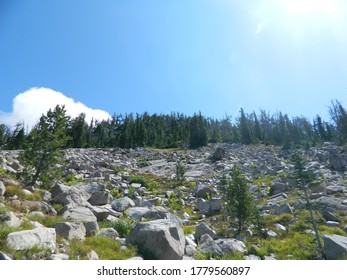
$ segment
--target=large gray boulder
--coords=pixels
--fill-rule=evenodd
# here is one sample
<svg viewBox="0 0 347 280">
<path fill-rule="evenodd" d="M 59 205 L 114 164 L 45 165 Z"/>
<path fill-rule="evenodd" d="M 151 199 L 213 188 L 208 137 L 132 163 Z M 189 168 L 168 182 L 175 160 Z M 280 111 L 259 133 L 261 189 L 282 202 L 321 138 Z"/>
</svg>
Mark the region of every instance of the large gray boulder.
<svg viewBox="0 0 347 280">
<path fill-rule="evenodd" d="M 206 224 L 203 222 L 196 226 L 195 233 L 194 235 L 195 239 L 199 241 L 200 239 L 204 234 L 208 234 L 212 239 L 215 239 L 217 235 L 215 231 L 212 229 Z"/>
<path fill-rule="evenodd" d="M 326 256 L 327 260 L 335 260 L 347 257 L 347 237 L 342 236 L 333 234 L 335 235 L 327 235 L 323 236 L 324 244 L 324 249 Z"/>
<path fill-rule="evenodd" d="M 90 204 L 94 206 L 105 205 L 109 203 L 110 200 L 111 202 L 112 197 L 109 192 L 108 190 L 103 190 L 105 191 L 99 190 L 101 191 L 97 191 L 91 194 L 91 196 L 88 201 Z"/>
<path fill-rule="evenodd" d="M 112 208 L 116 211 L 120 212 L 124 212 L 126 210 L 131 207 L 134 207 L 135 205 L 134 201 L 128 197 L 122 197 L 124 198 L 117 199 L 112 202 Z"/>
<path fill-rule="evenodd" d="M 247 253 L 247 249 L 245 244 L 243 242 L 236 239 L 218 239 L 217 241 L 216 239 L 216 244 L 220 247 L 223 253 L 223 254 L 232 253 L 232 254 L 239 253 L 245 254 Z"/>
<path fill-rule="evenodd" d="M 76 239 L 81 240 L 85 240 L 86 233 L 86 229 L 83 223 L 75 222 L 60 222 L 55 224 L 55 228 L 56 234 L 63 237 L 68 240 Z"/>
<path fill-rule="evenodd" d="M 201 252 L 205 254 L 210 254 L 213 256 L 222 256 L 223 254 L 223 252 L 219 245 L 218 245 L 216 241 L 215 242 L 209 234 L 205 234 L 201 236 L 200 241 L 199 247 L 198 247 Z"/>
<path fill-rule="evenodd" d="M 62 214 L 62 218 L 66 220 L 70 220 L 76 222 L 83 222 L 84 225 L 86 229 L 86 235 L 89 236 L 94 235 L 98 232 L 99 228 L 96 217 L 91 210 L 85 207 L 75 207 L 77 208 L 72 208 L 68 209 Z"/>
<path fill-rule="evenodd" d="M 7 236 L 6 243 L 8 247 L 14 250 L 22 250 L 29 249 L 36 246 L 48 249 L 54 252 L 56 245 L 56 234 L 55 229 L 51 228 L 39 227 L 32 230 L 28 230 L 16 232 L 12 232 Z"/>
<path fill-rule="evenodd" d="M 63 205 L 64 206 L 68 205 L 81 206 L 85 206 L 89 204 L 87 201 L 90 197 L 90 194 L 83 190 L 83 189 L 71 186 L 65 186 L 64 184 L 60 183 L 56 183 L 52 189 L 51 190 L 52 200 L 54 203 L 58 203 Z"/>
<path fill-rule="evenodd" d="M 140 220 L 146 215 L 152 211 L 149 208 L 145 207 L 132 207 L 128 209 L 125 212 L 128 217 L 133 220 Z"/>
<path fill-rule="evenodd" d="M 205 199 L 209 196 L 216 194 L 216 191 L 210 188 L 209 186 L 205 185 L 199 185 L 193 190 L 193 194 L 198 198 L 202 198 Z"/>
<path fill-rule="evenodd" d="M 185 240 L 182 225 L 177 218 L 177 220 L 173 219 L 168 220 L 166 219 L 161 219 L 148 222 L 140 222 L 132 229 L 126 240 L 126 244 L 133 244 L 137 246 L 141 254 L 146 258 L 164 260 L 179 260 L 183 258 L 185 247 Z"/>
</svg>

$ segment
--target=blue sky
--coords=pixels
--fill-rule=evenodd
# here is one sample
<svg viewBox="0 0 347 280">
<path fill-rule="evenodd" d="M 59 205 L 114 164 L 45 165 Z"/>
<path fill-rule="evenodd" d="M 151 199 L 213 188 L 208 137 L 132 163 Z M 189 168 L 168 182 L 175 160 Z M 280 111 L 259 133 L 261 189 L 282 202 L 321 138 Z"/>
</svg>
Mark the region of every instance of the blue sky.
<svg viewBox="0 0 347 280">
<path fill-rule="evenodd" d="M 248 113 L 264 109 L 272 114 L 279 110 L 291 116 L 305 116 L 311 118 L 318 114 L 328 121 L 328 107 L 333 99 L 339 100 L 347 108 L 347 2 L 342 0 L 226 0 L 124 1 L 102 0 L 98 1 L 80 0 L 0 0 L 0 120 L 21 118 L 19 113 L 32 107 L 44 108 L 45 99 L 37 95 L 29 95 L 36 88 L 44 88 L 48 99 L 54 100 L 53 90 L 90 108 L 103 110 L 111 114 L 137 112 L 161 113 L 180 112 L 188 115 L 201 111 L 204 116 L 220 118 L 226 114 L 236 117 L 241 106 Z M 19 102 L 19 93 L 29 92 L 28 98 Z"/>
</svg>

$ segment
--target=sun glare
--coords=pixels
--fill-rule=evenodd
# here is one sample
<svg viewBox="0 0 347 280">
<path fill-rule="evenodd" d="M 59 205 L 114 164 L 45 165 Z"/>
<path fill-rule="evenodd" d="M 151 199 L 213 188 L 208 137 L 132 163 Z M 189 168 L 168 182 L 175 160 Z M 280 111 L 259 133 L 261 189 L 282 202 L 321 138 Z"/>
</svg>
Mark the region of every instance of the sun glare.
<svg viewBox="0 0 347 280">
<path fill-rule="evenodd" d="M 296 14 L 306 16 L 304 15 L 309 15 L 317 13 L 322 13 L 328 15 L 333 15 L 337 13 L 339 11 L 340 5 L 338 0 L 282 0 L 283 4 L 288 13 Z"/>
</svg>

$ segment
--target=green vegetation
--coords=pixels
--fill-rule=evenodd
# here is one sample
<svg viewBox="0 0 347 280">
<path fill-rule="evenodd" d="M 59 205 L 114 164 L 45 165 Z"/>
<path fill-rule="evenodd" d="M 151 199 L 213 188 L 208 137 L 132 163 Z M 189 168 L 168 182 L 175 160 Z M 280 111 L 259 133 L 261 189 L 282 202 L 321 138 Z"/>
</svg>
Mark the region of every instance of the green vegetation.
<svg viewBox="0 0 347 280">
<path fill-rule="evenodd" d="M 316 179 L 312 169 L 308 169 L 305 167 L 307 163 L 302 154 L 296 151 L 291 155 L 291 159 L 294 165 L 294 176 L 298 183 L 299 188 L 304 191 L 305 198 L 307 207 L 308 207 L 310 214 L 310 220 L 312 224 L 313 229 L 315 233 L 317 245 L 321 256 L 324 258 L 325 256 L 323 248 L 318 230 L 316 224 L 315 218 L 313 212 L 312 206 L 309 198 L 308 189 L 314 184 Z"/>
<path fill-rule="evenodd" d="M 264 110 L 260 110 L 258 114 L 254 112 L 248 114 L 241 108 L 234 124 L 228 115 L 222 119 L 207 118 L 200 113 L 189 116 L 177 113 L 165 114 L 155 114 L 151 115 L 146 112 L 142 114 L 115 114 L 111 119 L 98 122 L 86 123 L 85 114 L 81 114 L 76 118 L 64 120 L 64 134 L 58 146 L 64 148 L 79 148 L 96 147 L 100 148 L 111 147 L 131 148 L 142 147 L 171 148 L 184 149 L 188 147 L 196 148 L 217 142 L 251 144 L 263 143 L 267 145 L 275 145 L 282 146 L 284 150 L 294 147 L 308 147 L 318 145 L 328 141 L 334 141 L 339 144 L 343 145 L 347 143 L 347 112 L 340 102 L 333 101 L 329 109 L 331 122 L 324 121 L 318 114 L 312 122 L 303 117 L 295 117 L 290 119 L 287 114 L 280 112 L 271 115 Z M 9 149 L 27 149 L 41 138 L 48 139 L 46 144 L 51 143 L 56 147 L 54 138 L 45 138 L 61 132 L 56 130 L 52 133 L 53 126 L 42 126 L 52 120 L 47 112 L 47 118 L 39 121 L 34 129 L 35 133 L 25 134 L 26 123 L 19 123 L 12 132 L 5 124 L 0 124 L 0 148 Z M 146 159 L 139 158 L 138 162 L 140 167 L 149 165 Z M 31 162 L 28 166 L 38 167 L 39 161 Z M 31 178 L 33 183 L 38 175 L 34 173 Z M 49 155 L 42 153 L 45 157 Z M 40 150 L 45 150 L 47 146 Z"/>
<path fill-rule="evenodd" d="M 66 144 L 69 138 L 67 135 L 67 130 L 69 118 L 66 115 L 65 108 L 57 105 L 53 111 L 49 110 L 46 115 L 42 115 L 39 121 L 29 134 L 24 144 L 24 149 L 20 156 L 20 162 L 25 166 L 22 176 L 25 183 L 30 186 L 34 186 L 38 182 L 40 182 L 42 188 L 49 189 L 53 186 L 54 181 L 61 177 L 61 171 L 62 169 L 57 166 L 63 164 L 63 155 L 61 150 Z"/>
<path fill-rule="evenodd" d="M 242 173 L 239 167 L 235 166 L 231 172 L 231 179 L 229 180 L 224 177 L 221 183 L 222 187 L 221 190 L 222 194 L 222 198 L 225 203 L 226 210 L 228 214 L 227 218 L 229 221 L 231 226 L 237 226 L 237 235 L 239 234 L 245 225 L 252 221 L 253 215 L 256 211 L 255 204 L 251 196 L 247 182 L 245 177 Z"/>
<path fill-rule="evenodd" d="M 114 240 L 108 238 L 97 236 L 87 237 L 85 241 L 76 240 L 71 240 L 69 250 L 68 252 L 70 260 L 78 260 L 76 259 L 83 260 L 88 259 L 88 255 L 92 250 L 96 252 L 100 260 L 123 260 L 127 259 L 136 255 L 136 251 L 135 247 L 125 249 L 121 249 L 120 243 Z"/>
<path fill-rule="evenodd" d="M 83 183 L 84 181 L 84 179 L 80 178 L 76 178 L 73 174 L 69 174 L 63 179 L 62 183 L 68 186 L 73 186 L 77 184 L 78 183 Z"/>
<path fill-rule="evenodd" d="M 139 221 L 133 220 L 129 218 L 125 217 L 120 217 L 122 218 L 119 218 L 115 221 L 105 221 L 100 223 L 100 227 L 104 228 L 109 227 L 113 228 L 117 231 L 120 236 L 120 237 L 124 238 L 129 234 L 131 230 Z"/>
<path fill-rule="evenodd" d="M 179 183 L 183 183 L 183 182 L 185 179 L 186 167 L 180 162 L 178 162 L 175 167 L 175 171 L 176 181 Z"/>
</svg>

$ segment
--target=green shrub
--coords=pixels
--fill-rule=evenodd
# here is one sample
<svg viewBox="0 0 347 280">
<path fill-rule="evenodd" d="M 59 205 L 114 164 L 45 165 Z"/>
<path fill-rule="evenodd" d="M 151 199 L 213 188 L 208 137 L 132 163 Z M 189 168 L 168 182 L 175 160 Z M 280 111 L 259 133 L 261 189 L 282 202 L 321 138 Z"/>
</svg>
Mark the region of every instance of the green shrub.
<svg viewBox="0 0 347 280">
<path fill-rule="evenodd" d="M 148 183 L 146 179 L 142 176 L 135 175 L 135 177 L 134 175 L 130 183 L 137 183 L 141 184 L 141 186 L 148 188 Z"/>
<path fill-rule="evenodd" d="M 129 234 L 131 230 L 138 222 L 138 221 L 125 217 L 121 217 L 114 221 L 105 221 L 100 223 L 100 227 L 104 228 L 107 227 L 111 227 L 115 229 L 122 238 L 125 238 Z"/>
</svg>

